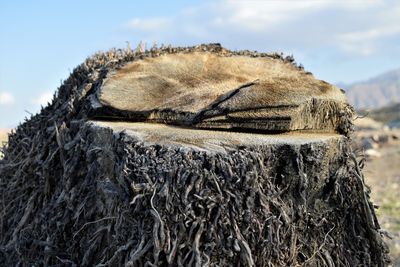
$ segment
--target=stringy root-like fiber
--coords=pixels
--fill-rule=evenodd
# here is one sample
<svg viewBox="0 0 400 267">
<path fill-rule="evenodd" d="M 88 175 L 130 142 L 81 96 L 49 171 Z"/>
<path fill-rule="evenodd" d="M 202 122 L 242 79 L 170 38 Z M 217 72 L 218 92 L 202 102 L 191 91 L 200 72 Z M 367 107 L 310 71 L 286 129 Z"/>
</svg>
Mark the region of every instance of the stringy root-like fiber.
<svg viewBox="0 0 400 267">
<path fill-rule="evenodd" d="M 108 71 L 133 60 L 161 53 L 172 53 L 189 48 L 167 48 L 145 52 L 128 49 L 96 54 L 77 67 L 60 88 L 52 103 L 20 126 L 11 135 L 0 164 L 0 266 L 154 266 L 168 264 L 186 266 L 286 266 L 290 265 L 321 266 L 383 266 L 387 264 L 387 253 L 362 175 L 345 136 L 328 144 L 311 144 L 299 146 L 281 145 L 267 145 L 256 148 L 243 148 L 222 154 L 218 154 L 154 145 L 144 145 L 124 134 L 113 134 L 111 130 L 88 125 L 87 116 L 91 93 L 99 86 Z M 263 55 L 290 62 L 293 58 L 283 58 L 279 55 Z M 343 125 L 345 134 L 349 125 L 347 116 Z M 257 56 L 255 52 L 243 51 L 239 53 Z M 201 46 L 195 49 L 214 49 L 213 46 Z M 336 153 L 327 153 L 336 147 Z"/>
<path fill-rule="evenodd" d="M 345 138 L 332 141 L 338 148 L 337 153 L 329 154 L 325 143 L 296 146 L 280 145 L 238 150 L 223 154 L 211 154 L 204 152 L 159 146 L 147 146 L 137 142 L 125 134 L 115 135 L 108 129 L 87 125 L 76 129 L 64 127 L 55 130 L 52 139 L 47 139 L 49 154 L 32 150 L 32 157 L 19 159 L 18 150 L 8 149 L 8 163 L 2 165 L 1 202 L 2 209 L 0 262 L 7 266 L 17 265 L 124 266 L 157 266 L 166 264 L 186 266 L 283 266 L 293 265 L 320 266 L 385 266 L 387 250 L 381 238 L 377 221 L 359 170 Z M 42 139 L 37 138 L 35 146 L 44 146 Z M 16 164 L 20 171 L 15 173 Z"/>
</svg>

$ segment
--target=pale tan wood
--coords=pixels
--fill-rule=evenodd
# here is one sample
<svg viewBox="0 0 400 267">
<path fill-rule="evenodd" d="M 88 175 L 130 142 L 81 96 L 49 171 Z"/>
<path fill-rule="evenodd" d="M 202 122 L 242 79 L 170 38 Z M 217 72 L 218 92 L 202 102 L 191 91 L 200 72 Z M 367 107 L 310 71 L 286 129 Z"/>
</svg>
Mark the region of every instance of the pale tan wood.
<svg viewBox="0 0 400 267">
<path fill-rule="evenodd" d="M 342 121 L 342 116 L 351 116 L 352 111 L 343 92 L 337 87 L 315 78 L 309 73 L 288 62 L 270 57 L 255 57 L 206 51 L 202 52 L 196 51 L 161 55 L 131 62 L 119 69 L 109 73 L 98 91 L 98 100 L 102 107 L 107 107 L 114 111 L 116 116 L 127 116 L 131 120 L 168 123 L 203 128 L 231 128 L 273 131 L 312 130 L 335 132 Z M 107 114 L 112 118 L 113 114 Z"/>
</svg>

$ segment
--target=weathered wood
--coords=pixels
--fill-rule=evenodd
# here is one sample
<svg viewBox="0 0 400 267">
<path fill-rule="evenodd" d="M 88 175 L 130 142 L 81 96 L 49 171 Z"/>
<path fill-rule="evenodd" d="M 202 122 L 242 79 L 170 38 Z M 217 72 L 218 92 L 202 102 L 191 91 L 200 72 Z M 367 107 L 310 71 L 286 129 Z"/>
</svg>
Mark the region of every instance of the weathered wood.
<svg viewBox="0 0 400 267">
<path fill-rule="evenodd" d="M 312 75 L 288 62 L 265 56 L 254 57 L 247 55 L 235 54 L 223 48 L 216 51 L 185 51 L 146 58 L 129 63 L 108 73 L 102 84 L 97 90 L 98 103 L 93 108 L 99 110 L 94 117 L 105 119 L 128 119 L 132 121 L 142 121 L 184 125 L 199 128 L 250 129 L 272 132 L 277 131 L 308 130 L 343 133 L 343 121 L 352 115 L 352 109 L 348 104 L 344 94 L 340 89 L 323 81 L 315 79 Z"/>
<path fill-rule="evenodd" d="M 293 59 L 274 54 L 265 54 L 247 51 L 232 52 L 214 44 L 185 48 L 165 48 L 148 51 L 116 50 L 96 54 L 77 67 L 60 88 L 53 102 L 39 113 L 22 124 L 11 134 L 0 165 L 0 266 L 384 266 L 388 264 L 387 249 L 357 161 L 351 149 L 350 140 L 352 110 L 337 88 L 315 79 L 293 63 Z M 230 131 L 213 131 L 220 127 Z"/>
<path fill-rule="evenodd" d="M 124 132 L 138 142 L 150 145 L 163 145 L 171 147 L 176 147 L 184 149 L 193 149 L 210 153 L 218 152 L 223 153 L 232 150 L 237 150 L 238 147 L 253 148 L 278 145 L 281 146 L 286 145 L 294 147 L 309 144 L 325 144 L 333 143 L 343 138 L 341 135 L 330 133 L 291 133 L 273 134 L 247 133 L 227 131 L 197 130 L 199 129 L 183 128 L 164 124 L 146 123 L 112 122 L 106 121 L 94 121 L 90 122 L 94 127 L 98 126 L 112 129 L 116 133 Z M 337 153 L 337 145 L 330 146 L 326 145 L 328 153 Z"/>
</svg>

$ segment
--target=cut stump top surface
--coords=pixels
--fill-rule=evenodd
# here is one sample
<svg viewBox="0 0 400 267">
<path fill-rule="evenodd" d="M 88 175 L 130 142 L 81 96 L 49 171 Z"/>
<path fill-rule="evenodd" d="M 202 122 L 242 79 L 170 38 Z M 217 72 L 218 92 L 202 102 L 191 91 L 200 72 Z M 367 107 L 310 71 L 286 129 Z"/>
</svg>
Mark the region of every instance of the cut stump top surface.
<svg viewBox="0 0 400 267">
<path fill-rule="evenodd" d="M 340 142 L 344 137 L 338 134 L 326 133 L 294 133 L 272 134 L 246 133 L 241 132 L 223 131 L 202 130 L 178 127 L 170 125 L 150 123 L 111 122 L 110 122 L 91 121 L 92 127 L 101 127 L 110 128 L 115 133 L 119 133 L 123 132 L 139 142 L 150 145 L 161 145 L 188 149 L 201 150 L 211 152 L 223 152 L 240 147 L 244 147 L 248 148 L 275 145 L 283 145 L 298 146 L 306 144 L 324 144 L 332 150 L 338 149 L 336 145 L 328 146 L 333 142 Z"/>
<path fill-rule="evenodd" d="M 202 51 L 198 50 L 151 56 L 129 62 L 117 69 L 110 71 L 97 90 L 97 103 L 93 106 L 95 119 L 113 119 L 162 123 L 188 126 L 195 128 L 249 129 L 273 132 L 300 130 L 313 130 L 329 132 L 337 132 L 345 117 L 352 113 L 344 94 L 340 89 L 326 82 L 316 79 L 309 73 L 289 62 L 269 56 L 256 56 L 242 55 L 222 48 L 217 51 Z"/>
</svg>

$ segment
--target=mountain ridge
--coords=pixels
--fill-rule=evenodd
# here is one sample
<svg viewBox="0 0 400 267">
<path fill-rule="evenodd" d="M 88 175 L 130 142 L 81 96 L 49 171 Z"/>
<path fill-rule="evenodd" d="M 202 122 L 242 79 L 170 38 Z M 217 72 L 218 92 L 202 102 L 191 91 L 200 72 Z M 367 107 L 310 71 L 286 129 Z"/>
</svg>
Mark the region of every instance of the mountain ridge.
<svg viewBox="0 0 400 267">
<path fill-rule="evenodd" d="M 375 109 L 390 105 L 396 103 L 400 102 L 400 68 L 391 70 L 366 80 L 349 84 L 341 83 L 336 84 L 345 90 L 349 101 L 357 109 Z"/>
</svg>

